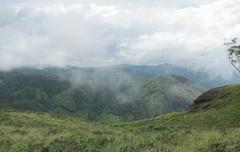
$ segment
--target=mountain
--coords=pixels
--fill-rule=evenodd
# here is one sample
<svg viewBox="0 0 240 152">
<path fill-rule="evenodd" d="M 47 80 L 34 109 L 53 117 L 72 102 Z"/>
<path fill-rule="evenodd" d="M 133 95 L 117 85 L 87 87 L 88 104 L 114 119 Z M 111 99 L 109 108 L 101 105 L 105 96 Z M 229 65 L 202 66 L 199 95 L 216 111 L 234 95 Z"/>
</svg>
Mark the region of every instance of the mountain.
<svg viewBox="0 0 240 152">
<path fill-rule="evenodd" d="M 120 66 L 122 70 L 135 76 L 140 75 L 138 74 L 144 73 L 146 77 L 149 77 L 159 75 L 176 75 L 184 77 L 204 85 L 210 88 L 215 88 L 221 86 L 237 83 L 239 83 L 239 79 L 237 76 L 230 79 L 226 79 L 219 77 L 212 77 L 207 73 L 203 72 L 199 72 L 193 71 L 189 69 L 173 65 L 169 64 L 160 64 L 162 65 L 157 65 L 153 66 L 149 65 L 120 65 Z"/>
<path fill-rule="evenodd" d="M 22 151 L 27 152 L 34 151 L 38 152 L 43 151 L 53 152 L 60 151 L 65 152 L 69 151 L 102 152 L 144 152 L 148 151 L 179 152 L 238 152 L 240 149 L 240 98 L 240 85 L 232 85 L 208 91 L 195 100 L 194 104 L 185 112 L 176 112 L 162 115 L 153 119 L 149 119 L 133 122 L 112 124 L 105 125 L 89 122 L 79 118 L 45 113 L 40 113 L 24 112 L 0 109 L 0 151 L 6 152 L 11 151 Z"/>
<path fill-rule="evenodd" d="M 145 108 L 148 113 L 146 117 L 152 117 L 157 116 L 163 113 L 175 111 L 181 111 L 185 109 L 191 105 L 193 101 L 194 100 L 200 95 L 207 90 L 207 88 L 201 85 L 183 77 L 174 75 L 169 75 L 167 76 L 162 76 L 156 77 L 146 82 L 140 90 L 137 97 L 136 101 L 137 103 L 141 103 Z"/>
<path fill-rule="evenodd" d="M 142 125 L 151 125 L 150 121 L 153 121 L 157 125 L 163 124 L 173 126 L 177 124 L 179 128 L 180 127 L 191 127 L 195 128 L 206 129 L 213 128 L 217 130 L 227 128 L 236 128 L 240 127 L 240 99 L 240 85 L 231 85 L 212 89 L 206 92 L 199 96 L 189 108 L 184 112 L 170 113 L 151 120 L 143 121 L 133 124 L 141 128 Z"/>
<path fill-rule="evenodd" d="M 182 110 L 191 104 L 191 101 L 203 92 L 206 91 L 206 88 L 182 77 L 170 75 L 170 76 L 151 77 L 147 78 L 145 74 L 134 76 L 118 69 L 108 67 L 110 68 L 86 69 L 83 73 L 82 69 L 77 68 L 63 69 L 42 69 L 44 70 L 18 69 L 13 71 L 0 73 L 0 106 L 14 109 L 57 113 L 62 114 L 67 114 L 84 117 L 90 120 L 106 122 L 114 122 L 126 120 L 133 120 L 153 117 L 166 112 Z"/>
<path fill-rule="evenodd" d="M 208 87 L 209 88 L 215 88 L 221 86 L 232 84 L 236 84 L 240 82 L 238 77 L 234 77 L 230 79 L 226 79 L 219 77 L 211 77 L 208 73 L 202 72 L 198 72 L 190 70 L 189 69 L 173 65 L 168 64 L 154 65 L 129 65 L 125 64 L 127 65 L 118 65 L 102 67 L 84 67 L 86 68 L 67 66 L 69 67 L 61 68 L 46 68 L 39 70 L 35 69 L 27 68 L 16 69 L 15 71 L 20 71 L 26 73 L 24 74 L 29 74 L 33 75 L 35 74 L 39 75 L 52 76 L 60 76 L 68 79 L 75 74 L 81 74 L 84 76 L 94 75 L 98 75 L 100 72 L 102 76 L 111 74 L 114 75 L 114 72 L 133 78 L 137 80 L 142 81 L 148 80 L 157 76 L 170 75 L 176 75 L 181 76 L 204 85 Z"/>
</svg>

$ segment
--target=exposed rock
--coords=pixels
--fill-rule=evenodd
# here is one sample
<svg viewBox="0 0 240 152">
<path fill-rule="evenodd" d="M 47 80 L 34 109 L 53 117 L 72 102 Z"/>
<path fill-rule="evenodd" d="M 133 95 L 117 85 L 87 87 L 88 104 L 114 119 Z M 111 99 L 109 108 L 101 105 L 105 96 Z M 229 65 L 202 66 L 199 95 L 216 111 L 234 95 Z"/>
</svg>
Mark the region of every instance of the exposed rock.
<svg viewBox="0 0 240 152">
<path fill-rule="evenodd" d="M 193 105 L 190 106 L 187 110 L 187 112 L 199 112 L 204 111 L 206 110 L 208 106 L 210 106 L 212 100 L 216 99 L 220 97 L 219 94 L 223 89 L 227 87 L 228 86 L 222 86 L 224 87 L 220 87 L 218 88 L 212 89 L 206 92 L 201 95 L 195 100 Z"/>
</svg>

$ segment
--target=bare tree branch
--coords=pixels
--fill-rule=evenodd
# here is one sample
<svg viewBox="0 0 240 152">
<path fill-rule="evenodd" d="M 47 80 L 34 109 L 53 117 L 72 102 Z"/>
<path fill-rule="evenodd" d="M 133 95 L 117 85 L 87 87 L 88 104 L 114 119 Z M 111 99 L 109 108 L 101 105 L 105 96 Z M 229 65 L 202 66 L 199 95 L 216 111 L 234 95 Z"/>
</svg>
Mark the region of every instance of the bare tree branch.
<svg viewBox="0 0 240 152">
<path fill-rule="evenodd" d="M 239 74 L 240 74 L 240 45 L 236 44 L 238 43 L 238 38 L 234 38 L 229 42 L 225 42 L 224 44 L 229 46 L 231 47 L 227 50 L 228 52 L 228 58 L 232 66 L 236 69 Z"/>
</svg>

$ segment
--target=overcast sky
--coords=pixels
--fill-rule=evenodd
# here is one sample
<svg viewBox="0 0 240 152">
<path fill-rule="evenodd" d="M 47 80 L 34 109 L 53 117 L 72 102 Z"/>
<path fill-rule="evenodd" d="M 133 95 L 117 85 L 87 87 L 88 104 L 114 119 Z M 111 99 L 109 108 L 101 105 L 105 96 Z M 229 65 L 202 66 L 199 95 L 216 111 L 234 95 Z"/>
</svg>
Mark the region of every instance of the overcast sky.
<svg viewBox="0 0 240 152">
<path fill-rule="evenodd" d="M 240 0 L 130 0 L 43 0 L 39 1 L 35 0 L 0 0 L 0 69 L 5 70 L 25 66 L 43 67 L 48 66 L 63 66 L 73 64 L 77 64 L 81 66 L 99 66 L 117 64 L 148 64 L 153 65 L 167 63 L 185 67 L 195 71 L 203 71 L 209 73 L 212 77 L 221 76 L 227 78 L 232 76 L 232 68 L 229 64 L 226 55 L 226 48 L 223 44 L 225 38 L 231 38 L 240 35 Z"/>
</svg>

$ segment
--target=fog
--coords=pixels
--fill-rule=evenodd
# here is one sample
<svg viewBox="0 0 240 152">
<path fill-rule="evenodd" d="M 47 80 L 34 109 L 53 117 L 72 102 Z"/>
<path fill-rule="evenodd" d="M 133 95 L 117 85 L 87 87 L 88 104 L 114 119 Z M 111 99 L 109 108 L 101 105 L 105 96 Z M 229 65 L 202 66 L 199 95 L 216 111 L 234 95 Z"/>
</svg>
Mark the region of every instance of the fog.
<svg viewBox="0 0 240 152">
<path fill-rule="evenodd" d="M 62 67 L 69 65 L 73 65 L 82 67 L 95 66 L 104 66 L 122 64 L 138 64 L 154 65 L 167 63 L 187 68 L 194 71 L 208 73 L 210 77 L 221 77 L 229 80 L 233 75 L 234 70 L 228 62 L 226 51 L 226 46 L 224 46 L 224 38 L 230 38 L 239 36 L 240 28 L 240 0 L 206 0 L 200 1 L 194 0 L 190 2 L 185 0 L 173 0 L 169 1 L 163 0 L 156 1 L 136 0 L 132 1 L 94 0 L 82 0 L 76 1 L 70 0 L 51 0 L 38 2 L 34 0 L 12 1 L 0 0 L 0 58 L 1 62 L 0 67 L 1 70 L 7 70 L 25 66 L 39 68 L 51 66 Z"/>
<path fill-rule="evenodd" d="M 69 71 L 69 69 L 65 77 L 63 73 L 60 73 L 59 77 L 63 80 L 67 80 L 71 83 L 72 89 L 79 89 L 77 88 L 82 87 L 85 89 L 90 89 L 90 93 L 91 91 L 94 95 L 95 94 L 99 91 L 106 91 L 106 93 L 112 93 L 112 95 L 117 101 L 121 103 L 132 102 L 137 95 L 138 95 L 140 88 L 144 85 L 145 81 L 141 82 L 142 79 L 137 78 L 132 76 L 128 73 L 123 70 L 119 67 L 117 67 L 111 66 L 113 67 L 101 68 L 74 68 Z M 141 75 L 140 78 L 142 77 Z"/>
</svg>

